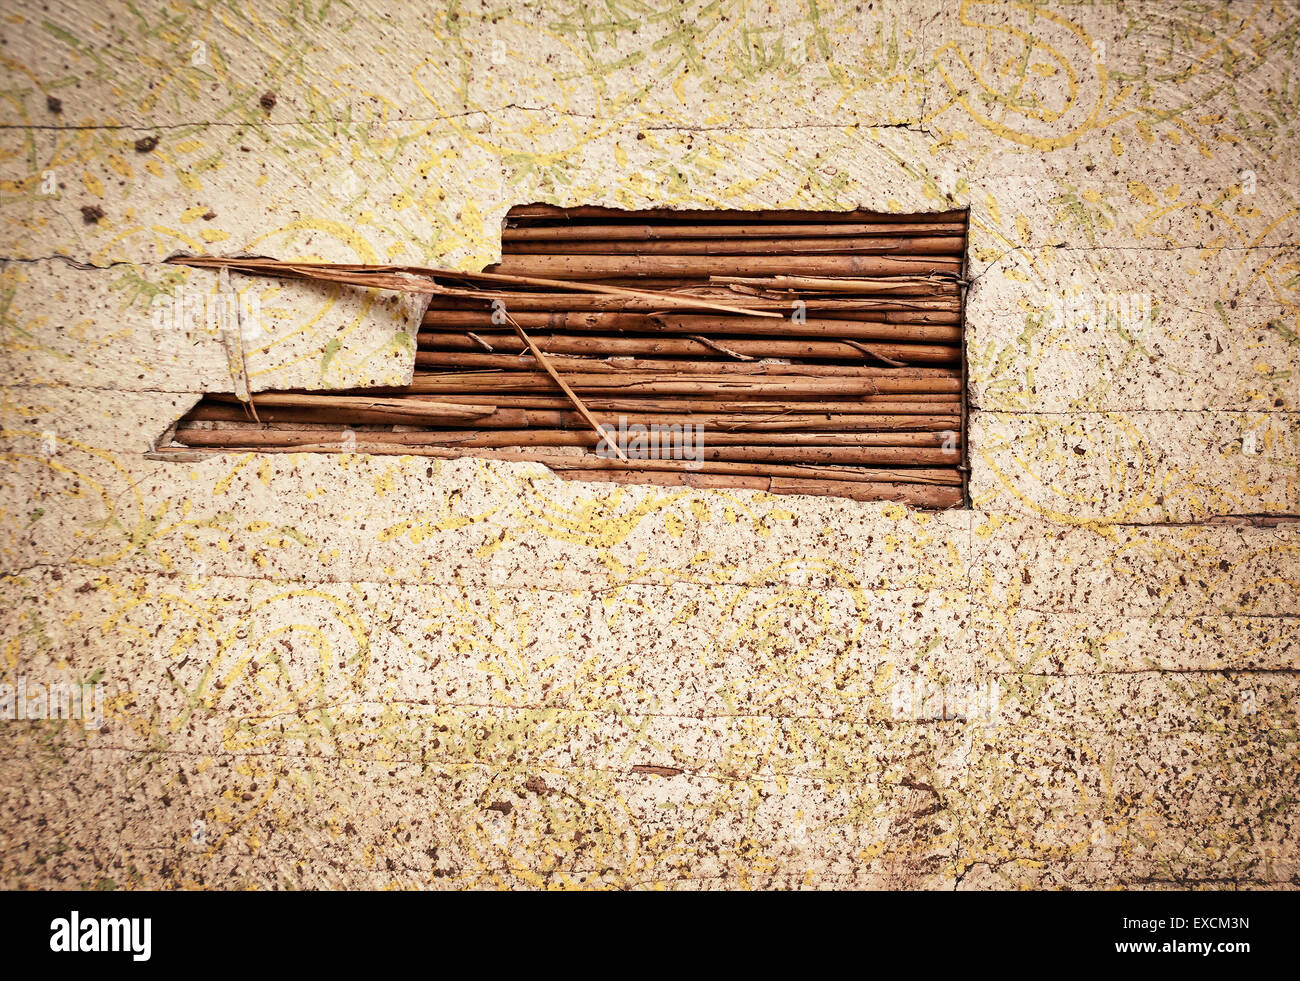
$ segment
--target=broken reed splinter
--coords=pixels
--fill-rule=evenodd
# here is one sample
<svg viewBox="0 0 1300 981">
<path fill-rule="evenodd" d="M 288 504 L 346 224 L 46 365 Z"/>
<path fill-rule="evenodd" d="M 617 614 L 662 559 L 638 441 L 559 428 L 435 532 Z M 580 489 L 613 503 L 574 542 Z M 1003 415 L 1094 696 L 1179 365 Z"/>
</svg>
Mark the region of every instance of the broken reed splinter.
<svg viewBox="0 0 1300 981">
<path fill-rule="evenodd" d="M 609 441 L 611 433 L 608 428 L 602 430 L 604 434 L 594 451 L 596 456 L 610 458 L 619 456 L 618 450 L 622 451 L 622 458 L 630 460 L 682 460 L 687 462 L 687 469 L 699 469 L 703 464 L 704 425 L 685 423 L 661 424 L 653 423 L 648 426 L 640 423 L 629 424 L 626 415 L 619 415 L 613 445 Z"/>
</svg>

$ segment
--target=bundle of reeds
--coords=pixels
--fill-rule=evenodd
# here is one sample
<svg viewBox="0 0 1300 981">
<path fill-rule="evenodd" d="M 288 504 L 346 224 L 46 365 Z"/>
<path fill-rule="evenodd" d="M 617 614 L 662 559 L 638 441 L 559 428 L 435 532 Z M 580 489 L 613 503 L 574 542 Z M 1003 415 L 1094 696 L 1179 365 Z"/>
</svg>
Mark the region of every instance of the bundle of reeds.
<svg viewBox="0 0 1300 981">
<path fill-rule="evenodd" d="M 961 322 L 964 213 L 905 216 L 869 213 L 624 211 L 533 205 L 512 210 L 503 233 L 503 261 L 480 274 L 401 266 L 312 265 L 259 260 L 182 260 L 201 265 L 433 294 L 418 337 L 414 381 L 401 389 L 257 394 L 250 405 L 232 396 L 208 396 L 176 426 L 172 450 L 276 452 L 359 452 L 537 461 L 570 478 L 839 496 L 939 508 L 959 505 L 964 495 L 964 369 Z"/>
</svg>

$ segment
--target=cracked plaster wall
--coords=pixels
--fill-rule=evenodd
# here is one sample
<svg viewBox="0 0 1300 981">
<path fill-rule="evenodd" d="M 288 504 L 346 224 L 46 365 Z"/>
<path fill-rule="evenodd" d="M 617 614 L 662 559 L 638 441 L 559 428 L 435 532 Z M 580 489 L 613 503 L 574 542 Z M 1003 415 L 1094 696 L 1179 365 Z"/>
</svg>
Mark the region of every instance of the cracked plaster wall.
<svg viewBox="0 0 1300 981">
<path fill-rule="evenodd" d="M 1296 61 L 1300 5 L 1277 3 L 486 3 L 149 3 L 10 4 L 0 27 L 0 440 L 4 679 L 100 681 L 108 698 L 103 728 L 44 722 L 0 723 L 0 884 L 19 887 L 745 887 L 1296 886 L 1299 526 L 1298 487 Z M 500 218 L 513 203 L 971 212 L 968 324 L 972 510 L 924 515 L 896 505 L 560 482 L 535 465 L 340 456 L 248 456 L 163 465 L 142 453 L 202 392 L 232 390 L 231 352 L 216 331 L 157 329 L 153 297 L 215 290 L 215 275 L 161 264 L 176 251 L 476 267 L 498 258 Z M 251 389 L 402 383 L 411 370 L 414 300 L 233 277 L 257 297 L 271 329 L 243 355 Z M 1050 315 L 1062 296 L 1144 293 L 1153 317 L 1141 335 L 1071 330 Z M 992 720 L 957 718 L 941 701 L 899 713 L 899 691 L 988 692 L 1000 693 Z"/>
</svg>

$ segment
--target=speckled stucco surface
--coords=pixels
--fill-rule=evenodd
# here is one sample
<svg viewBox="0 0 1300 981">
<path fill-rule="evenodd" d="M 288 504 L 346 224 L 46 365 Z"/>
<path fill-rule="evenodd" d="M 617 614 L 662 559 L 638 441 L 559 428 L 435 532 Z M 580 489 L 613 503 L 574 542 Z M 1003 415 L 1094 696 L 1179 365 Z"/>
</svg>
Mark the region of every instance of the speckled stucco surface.
<svg viewBox="0 0 1300 981">
<path fill-rule="evenodd" d="M 27 888 L 551 887 L 1266 888 L 1300 885 L 1300 749 L 1296 717 L 1300 560 L 1300 417 L 1300 172 L 1297 163 L 1299 5 L 1293 2 L 453 3 L 150 3 L 8 3 L 0 15 L 0 563 L 1 681 L 102 683 L 104 723 L 0 720 L 0 885 Z M 241 456 L 162 464 L 143 454 L 201 392 L 399 383 L 411 373 L 415 301 L 234 276 L 231 288 L 256 294 L 270 329 L 239 355 L 216 330 L 158 327 L 153 297 L 218 290 L 217 276 L 161 263 L 175 251 L 477 267 L 498 257 L 500 219 L 513 203 L 971 212 L 968 330 L 972 509 L 934 514 L 851 501 L 561 482 L 537 465 L 354 456 Z M 1052 312 L 1076 296 L 1143 296 L 1151 315 L 1142 332 L 1081 328 Z M 994 712 L 963 711 L 969 693 L 996 693 Z"/>
</svg>

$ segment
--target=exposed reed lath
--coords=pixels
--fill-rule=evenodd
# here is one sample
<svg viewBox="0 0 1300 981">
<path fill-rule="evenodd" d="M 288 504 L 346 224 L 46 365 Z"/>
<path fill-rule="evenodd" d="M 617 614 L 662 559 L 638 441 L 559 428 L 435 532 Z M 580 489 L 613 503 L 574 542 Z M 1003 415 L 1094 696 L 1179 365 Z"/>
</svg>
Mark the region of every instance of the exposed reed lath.
<svg viewBox="0 0 1300 981">
<path fill-rule="evenodd" d="M 531 205 L 512 210 L 503 233 L 503 261 L 479 274 L 419 268 L 288 264 L 267 260 L 181 259 L 192 264 L 434 294 L 418 338 L 415 380 L 407 387 L 345 392 L 262 393 L 255 396 L 256 420 L 234 395 L 209 395 L 177 425 L 171 451 L 356 452 L 538 461 L 567 478 L 839 496 L 940 508 L 962 503 L 964 444 L 961 284 L 965 212 L 907 216 L 867 213 L 640 211 Z M 693 427 L 695 443 L 655 451 L 619 438 L 638 427 Z"/>
</svg>

